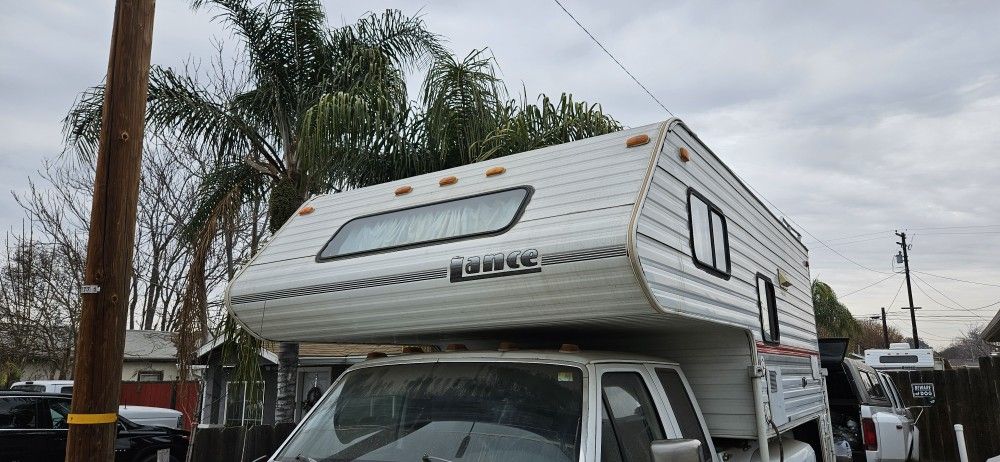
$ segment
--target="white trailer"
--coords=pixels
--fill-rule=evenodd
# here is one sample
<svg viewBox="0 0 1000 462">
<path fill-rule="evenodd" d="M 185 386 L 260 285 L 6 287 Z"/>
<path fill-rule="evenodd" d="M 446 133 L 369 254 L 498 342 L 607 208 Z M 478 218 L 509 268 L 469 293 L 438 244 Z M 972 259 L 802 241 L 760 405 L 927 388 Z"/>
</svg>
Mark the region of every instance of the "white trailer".
<svg viewBox="0 0 1000 462">
<path fill-rule="evenodd" d="M 906 343 L 891 343 L 888 349 L 869 349 L 865 350 L 865 363 L 876 369 L 885 370 L 910 370 L 923 369 L 930 370 L 934 369 L 935 363 L 932 349 L 928 348 L 911 348 L 910 344 Z"/>
<path fill-rule="evenodd" d="M 712 440 L 751 440 L 759 444 L 760 460 L 768 460 L 769 439 L 788 434 L 809 442 L 819 457 L 832 461 L 832 437 L 811 300 L 807 250 L 795 232 L 769 210 L 710 149 L 679 120 L 673 120 L 375 186 L 315 197 L 302 207 L 238 273 L 226 291 L 226 306 L 245 327 L 262 338 L 279 341 L 388 343 L 445 345 L 459 343 L 475 348 L 494 348 L 500 340 L 543 349 L 570 342 L 583 348 L 646 355 L 676 361 L 688 382 Z"/>
</svg>

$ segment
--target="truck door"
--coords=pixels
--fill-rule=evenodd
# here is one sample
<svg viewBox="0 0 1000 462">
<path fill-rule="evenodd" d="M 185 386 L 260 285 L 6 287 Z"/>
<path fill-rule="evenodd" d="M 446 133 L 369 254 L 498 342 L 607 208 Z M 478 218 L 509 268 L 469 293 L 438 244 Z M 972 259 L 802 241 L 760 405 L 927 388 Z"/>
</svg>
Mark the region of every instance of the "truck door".
<svg viewBox="0 0 1000 462">
<path fill-rule="evenodd" d="M 877 436 L 877 451 L 874 451 L 876 460 L 884 462 L 903 462 L 906 458 L 906 441 L 904 433 L 904 423 L 902 417 L 895 412 L 891 396 L 876 373 L 868 370 L 859 370 L 860 376 L 866 390 L 870 417 L 873 421 Z M 864 409 L 861 414 L 864 418 Z M 870 457 L 873 451 L 869 451 Z"/>
<path fill-rule="evenodd" d="M 597 451 L 602 462 L 651 462 L 650 447 L 653 441 L 666 439 L 687 438 L 678 429 L 669 404 L 662 393 L 660 383 L 653 369 L 637 365 L 601 365 L 597 368 L 600 416 L 601 416 Z"/>
<path fill-rule="evenodd" d="M 678 369 L 665 366 L 652 367 L 654 373 L 660 384 L 670 410 L 669 414 L 673 416 L 681 438 L 694 439 L 701 441 L 701 461 L 706 462 L 712 461 L 713 446 L 707 437 L 704 424 L 693 400 L 691 391 L 687 386 Z"/>
<path fill-rule="evenodd" d="M 900 453 L 901 459 L 897 459 L 903 461 L 907 460 L 907 456 L 916 454 L 916 448 L 914 447 L 911 452 L 911 444 L 915 445 L 914 437 L 915 427 L 909 413 L 901 399 L 895 386 L 890 377 L 881 372 L 877 372 L 879 377 L 893 406 L 894 419 L 885 418 L 887 426 L 891 422 L 898 433 L 901 433 L 901 439 L 895 432 L 893 438 L 897 439 L 902 442 L 902 447 Z M 889 456 L 894 457 L 896 452 L 892 452 Z M 894 458 L 888 460 L 898 460 Z"/>
</svg>

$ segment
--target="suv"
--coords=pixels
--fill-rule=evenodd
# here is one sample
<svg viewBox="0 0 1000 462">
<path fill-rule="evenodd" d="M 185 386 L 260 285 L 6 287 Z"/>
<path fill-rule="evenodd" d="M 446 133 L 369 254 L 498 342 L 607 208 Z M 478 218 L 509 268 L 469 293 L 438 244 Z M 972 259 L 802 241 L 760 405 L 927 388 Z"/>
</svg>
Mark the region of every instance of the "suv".
<svg viewBox="0 0 1000 462">
<path fill-rule="evenodd" d="M 135 423 L 142 425 L 160 426 L 177 429 L 183 429 L 184 421 L 183 414 L 179 411 L 167 408 L 129 405 L 124 404 L 119 406 L 118 414 Z M 11 385 L 10 390 L 38 393 L 54 393 L 71 395 L 73 391 L 73 380 L 38 380 L 17 382 Z"/>
<path fill-rule="evenodd" d="M 819 339 L 823 365 L 828 371 L 827 388 L 831 409 L 831 417 L 836 445 L 844 450 L 843 457 L 838 452 L 838 460 L 851 460 L 855 462 L 906 462 L 919 460 L 919 433 L 909 409 L 904 404 L 891 378 L 885 374 L 874 369 L 859 359 L 845 358 L 848 339 Z"/>
<path fill-rule="evenodd" d="M 0 462 L 59 461 L 64 460 L 68 426 L 67 417 L 70 412 L 70 396 L 62 394 L 9 391 L 0 391 Z M 115 462 L 156 462 L 158 449 L 169 449 L 171 462 L 184 460 L 188 444 L 188 432 L 167 428 L 141 425 L 119 416 L 117 426 L 117 437 L 115 445 Z"/>
</svg>

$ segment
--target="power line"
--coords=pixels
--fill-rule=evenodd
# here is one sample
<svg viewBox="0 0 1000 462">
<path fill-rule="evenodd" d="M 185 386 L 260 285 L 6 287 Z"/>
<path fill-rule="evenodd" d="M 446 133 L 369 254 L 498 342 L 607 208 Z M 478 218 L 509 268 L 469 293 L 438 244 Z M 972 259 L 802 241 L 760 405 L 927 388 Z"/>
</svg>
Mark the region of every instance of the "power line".
<svg viewBox="0 0 1000 462">
<path fill-rule="evenodd" d="M 841 237 L 833 238 L 826 239 L 827 242 L 831 242 L 836 241 L 852 239 L 856 238 L 877 235 L 882 235 L 893 232 L 891 230 L 882 230 L 884 231 L 873 232 Z"/>
<path fill-rule="evenodd" d="M 1000 287 L 1000 284 L 988 283 L 978 282 L 972 281 L 951 277 L 936 274 L 920 271 L 915 270 L 912 272 L 919 273 L 925 275 L 954 281 L 963 282 L 976 285 Z"/>
<path fill-rule="evenodd" d="M 761 199 L 790 221 L 793 224 L 801 229 L 812 238 L 837 255 L 849 262 L 863 269 L 877 273 L 884 274 L 896 274 L 896 273 L 881 271 L 870 268 L 844 255 L 830 246 L 825 242 L 814 235 L 803 226 L 797 223 L 791 216 L 784 212 L 753 187 L 747 182 L 741 180 L 743 184 Z"/>
<path fill-rule="evenodd" d="M 936 292 L 955 304 L 962 309 L 969 312 L 974 314 L 982 319 L 986 319 L 981 316 L 981 315 L 975 311 L 987 308 L 1000 304 L 1000 299 L 996 302 L 980 307 L 974 308 L 968 308 L 963 305 L 918 276 L 916 276 L 918 280 L 929 287 Z"/>
<path fill-rule="evenodd" d="M 898 275 L 894 273 L 889 276 L 873 283 L 853 291 L 846 294 L 838 297 L 838 298 L 842 299 L 854 294 L 858 293 L 879 284 Z"/>
<path fill-rule="evenodd" d="M 673 118 L 674 115 L 655 95 L 632 74 L 587 28 L 578 21 L 573 14 L 569 12 L 563 4 L 558 0 L 553 0 L 604 52 L 654 101 Z"/>
<path fill-rule="evenodd" d="M 959 229 L 982 228 L 1000 227 L 1000 224 L 992 224 L 990 225 L 974 225 L 958 226 L 936 227 L 907 228 L 907 230 L 921 231 L 928 230 L 936 230 Z"/>
<path fill-rule="evenodd" d="M 903 286 L 904 283 L 905 285 L 905 280 L 902 280 L 900 284 L 895 295 L 894 296 L 891 301 L 887 306 L 891 308 L 892 307 L 894 307 L 894 303 L 900 293 Z"/>
</svg>

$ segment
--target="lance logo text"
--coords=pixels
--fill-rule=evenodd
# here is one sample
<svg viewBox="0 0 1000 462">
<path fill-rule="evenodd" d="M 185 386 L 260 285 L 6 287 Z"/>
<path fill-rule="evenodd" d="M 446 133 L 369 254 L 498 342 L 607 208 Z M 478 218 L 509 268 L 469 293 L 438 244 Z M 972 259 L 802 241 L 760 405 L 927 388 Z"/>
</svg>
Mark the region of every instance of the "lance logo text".
<svg viewBox="0 0 1000 462">
<path fill-rule="evenodd" d="M 472 257 L 456 256 L 451 259 L 449 267 L 449 274 L 450 282 L 459 282 L 540 272 L 541 270 L 539 252 L 535 249 L 526 249 L 502 253 L 489 254 L 482 257 L 476 256 Z"/>
</svg>

